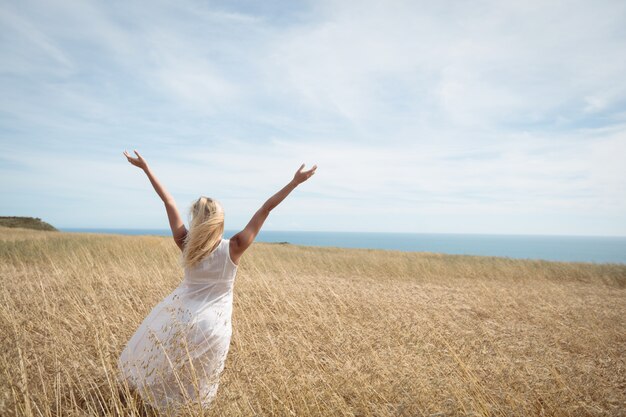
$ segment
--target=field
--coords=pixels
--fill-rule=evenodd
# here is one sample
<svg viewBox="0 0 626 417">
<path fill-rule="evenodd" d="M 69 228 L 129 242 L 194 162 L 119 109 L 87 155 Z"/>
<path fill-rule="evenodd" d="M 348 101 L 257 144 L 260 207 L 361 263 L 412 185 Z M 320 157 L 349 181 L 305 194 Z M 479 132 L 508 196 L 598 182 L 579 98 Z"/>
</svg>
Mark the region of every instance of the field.
<svg viewBox="0 0 626 417">
<path fill-rule="evenodd" d="M 485 416 L 626 416 L 626 266 L 536 261 L 392 251 L 306 247 L 293 245 L 255 243 L 241 260 L 235 286 L 232 342 L 217 398 L 206 416 L 445 416 L 462 415 Z M 179 284 L 178 250 L 171 238 L 66 233 L 0 228 L 0 416 L 63 416 L 152 415 L 139 401 L 115 383 L 116 360 L 128 339 L 152 307 Z M 203 415 L 201 411 L 191 407 L 187 415 Z"/>
</svg>

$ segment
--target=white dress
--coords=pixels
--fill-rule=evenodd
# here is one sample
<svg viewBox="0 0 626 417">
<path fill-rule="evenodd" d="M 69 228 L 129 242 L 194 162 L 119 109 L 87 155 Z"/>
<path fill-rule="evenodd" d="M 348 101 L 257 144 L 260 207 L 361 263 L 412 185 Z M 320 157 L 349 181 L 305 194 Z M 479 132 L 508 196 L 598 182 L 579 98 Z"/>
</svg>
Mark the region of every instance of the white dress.
<svg viewBox="0 0 626 417">
<path fill-rule="evenodd" d="M 185 268 L 184 278 L 178 287 L 153 308 L 128 342 L 118 361 L 118 367 L 122 377 L 141 395 L 142 399 L 159 411 L 176 410 L 186 401 L 199 401 L 207 408 L 217 394 L 220 374 L 223 370 L 231 339 L 232 327 L 231 323 L 234 281 L 238 266 L 231 260 L 229 250 L 229 239 L 222 239 L 217 248 L 198 264 L 191 268 Z"/>
</svg>

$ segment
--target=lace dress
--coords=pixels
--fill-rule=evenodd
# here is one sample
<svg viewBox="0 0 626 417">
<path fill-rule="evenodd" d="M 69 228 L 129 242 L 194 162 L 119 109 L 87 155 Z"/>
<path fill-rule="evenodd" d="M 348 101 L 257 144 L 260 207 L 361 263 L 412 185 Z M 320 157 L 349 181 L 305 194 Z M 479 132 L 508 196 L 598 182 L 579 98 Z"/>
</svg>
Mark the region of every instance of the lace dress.
<svg viewBox="0 0 626 417">
<path fill-rule="evenodd" d="M 184 403 L 190 401 L 200 401 L 203 407 L 208 407 L 217 394 L 220 373 L 223 371 L 232 333 L 231 318 L 232 314 L 233 286 L 238 266 L 231 261 L 229 250 L 229 239 L 222 239 L 217 248 L 198 264 L 191 268 L 185 268 L 183 280 L 177 288 L 154 307 L 138 328 L 125 347 L 118 361 L 118 367 L 122 377 L 146 402 L 159 411 L 177 410 Z"/>
</svg>

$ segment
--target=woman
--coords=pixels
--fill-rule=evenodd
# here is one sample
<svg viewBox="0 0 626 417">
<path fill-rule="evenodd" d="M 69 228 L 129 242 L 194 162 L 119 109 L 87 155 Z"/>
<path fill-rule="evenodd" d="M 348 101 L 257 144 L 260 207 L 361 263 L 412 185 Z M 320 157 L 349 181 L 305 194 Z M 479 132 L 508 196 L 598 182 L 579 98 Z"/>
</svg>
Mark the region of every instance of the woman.
<svg viewBox="0 0 626 417">
<path fill-rule="evenodd" d="M 176 411 L 186 402 L 197 401 L 207 408 L 216 395 L 219 383 L 219 375 L 223 371 L 231 336 L 232 293 L 234 280 L 241 256 L 252 243 L 272 209 L 282 202 L 289 193 L 315 173 L 316 165 L 309 170 L 303 172 L 304 164 L 299 168 L 290 182 L 262 205 L 243 230 L 228 239 L 223 239 L 224 225 L 224 210 L 217 200 L 202 196 L 193 203 L 190 212 L 190 227 L 188 231 L 180 216 L 173 198 L 159 182 L 142 156 L 135 150 L 136 158 L 125 151 L 125 155 L 129 162 L 143 170 L 164 203 L 175 242 L 180 249 L 184 274 L 181 284 L 151 311 L 128 342 L 118 361 L 121 378 L 149 404 L 161 412 Z"/>
</svg>

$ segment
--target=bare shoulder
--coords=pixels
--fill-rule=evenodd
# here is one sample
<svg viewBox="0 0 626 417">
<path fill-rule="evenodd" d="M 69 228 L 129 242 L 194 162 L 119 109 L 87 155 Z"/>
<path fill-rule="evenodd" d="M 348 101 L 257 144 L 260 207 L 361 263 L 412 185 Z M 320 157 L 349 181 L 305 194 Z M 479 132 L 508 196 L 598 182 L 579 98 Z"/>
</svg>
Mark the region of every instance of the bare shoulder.
<svg viewBox="0 0 626 417">
<path fill-rule="evenodd" d="M 241 250 L 240 249 L 239 240 L 237 236 L 237 234 L 229 239 L 229 254 L 230 258 L 235 265 L 239 265 L 239 260 L 242 254 Z"/>
<path fill-rule="evenodd" d="M 239 259 L 243 254 L 250 246 L 254 240 L 256 234 L 250 231 L 248 226 L 241 231 L 237 233 L 230 238 L 230 248 L 231 260 L 235 263 L 237 263 Z"/>
</svg>

